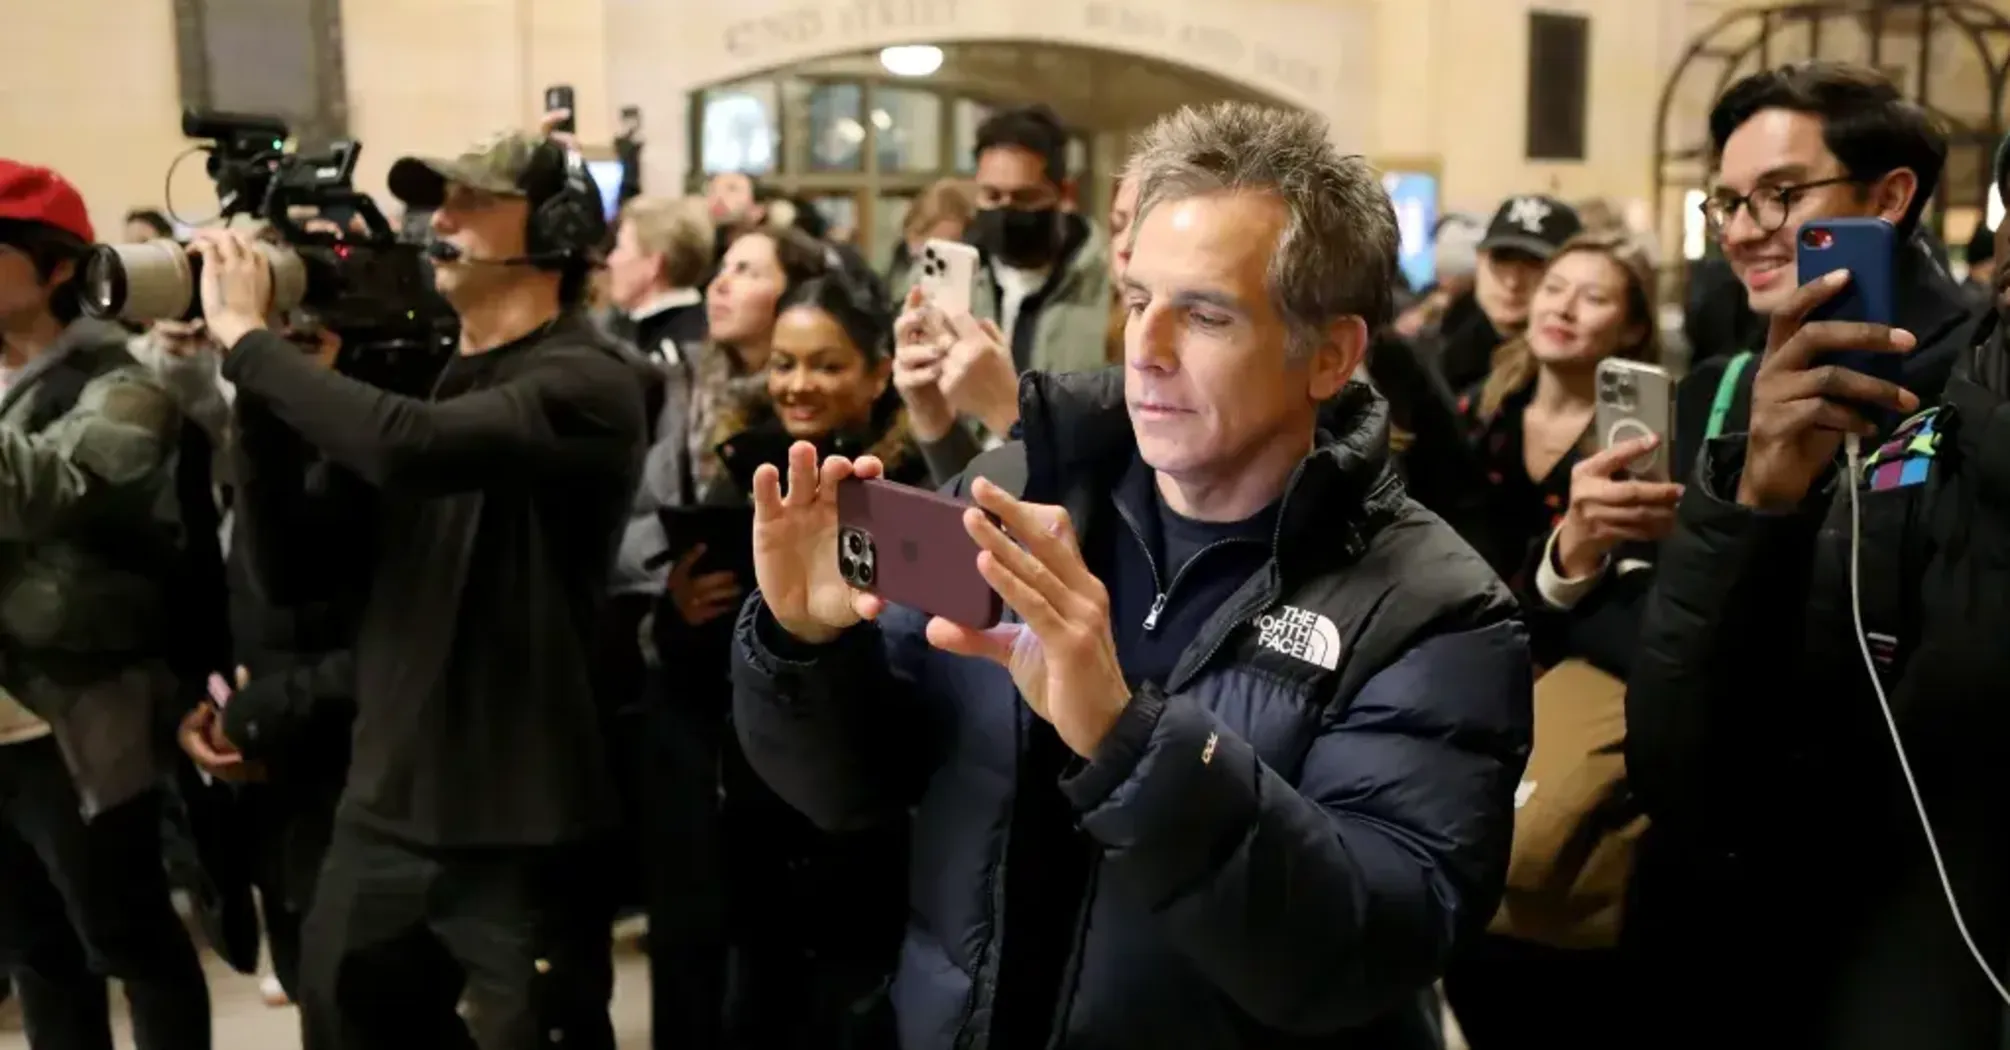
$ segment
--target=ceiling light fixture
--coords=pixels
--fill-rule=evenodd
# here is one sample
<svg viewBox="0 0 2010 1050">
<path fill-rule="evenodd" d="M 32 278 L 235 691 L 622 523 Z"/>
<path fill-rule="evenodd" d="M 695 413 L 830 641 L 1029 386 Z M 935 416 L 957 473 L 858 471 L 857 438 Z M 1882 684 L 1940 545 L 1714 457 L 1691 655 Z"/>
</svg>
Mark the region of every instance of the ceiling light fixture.
<svg viewBox="0 0 2010 1050">
<path fill-rule="evenodd" d="M 931 45 L 903 45 L 883 48 L 878 56 L 882 65 L 891 74 L 902 77 L 924 77 L 935 73 L 943 64 L 944 56 L 941 48 Z"/>
</svg>

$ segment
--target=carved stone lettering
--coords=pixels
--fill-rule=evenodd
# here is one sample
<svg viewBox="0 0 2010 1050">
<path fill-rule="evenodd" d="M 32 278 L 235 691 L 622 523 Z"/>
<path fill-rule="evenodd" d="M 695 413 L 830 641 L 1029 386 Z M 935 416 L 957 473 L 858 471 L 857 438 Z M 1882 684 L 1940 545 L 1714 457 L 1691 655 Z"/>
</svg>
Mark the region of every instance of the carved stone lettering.
<svg viewBox="0 0 2010 1050">
<path fill-rule="evenodd" d="M 1086 22 L 1089 28 L 1103 30 L 1114 35 L 1130 39 L 1161 40 L 1168 36 L 1169 28 L 1166 18 L 1155 12 L 1117 4 L 1091 3 L 1085 6 Z"/>
<path fill-rule="evenodd" d="M 840 33 L 847 37 L 861 36 L 883 30 L 951 28 L 956 22 L 956 0 L 852 0 L 839 7 L 837 19 Z"/>
<path fill-rule="evenodd" d="M 758 60 L 769 55 L 815 49 L 841 50 L 909 32 L 937 33 L 957 27 L 959 0 L 827 0 L 728 23 L 722 40 L 727 53 L 743 60 Z M 1315 96 L 1320 90 L 1322 71 L 1318 63 L 1284 54 L 1269 46 L 1253 44 L 1227 25 L 1186 21 L 1166 15 L 1146 5 L 1102 0 L 1082 2 L 1083 28 L 1119 47 L 1127 44 L 1290 88 L 1294 92 Z"/>
<path fill-rule="evenodd" d="M 803 7 L 730 24 L 724 33 L 726 51 L 737 56 L 748 56 L 814 42 L 826 33 L 822 11 L 814 7 Z"/>
<path fill-rule="evenodd" d="M 1254 69 L 1257 74 L 1283 83 L 1308 94 L 1316 94 L 1319 90 L 1320 70 L 1311 63 L 1278 54 L 1266 47 L 1258 46 L 1254 51 Z"/>
<path fill-rule="evenodd" d="M 1217 27 L 1189 24 L 1181 27 L 1176 40 L 1181 48 L 1196 59 L 1232 66 L 1240 65 L 1244 59 L 1245 45 L 1239 35 L 1226 29 Z"/>
</svg>

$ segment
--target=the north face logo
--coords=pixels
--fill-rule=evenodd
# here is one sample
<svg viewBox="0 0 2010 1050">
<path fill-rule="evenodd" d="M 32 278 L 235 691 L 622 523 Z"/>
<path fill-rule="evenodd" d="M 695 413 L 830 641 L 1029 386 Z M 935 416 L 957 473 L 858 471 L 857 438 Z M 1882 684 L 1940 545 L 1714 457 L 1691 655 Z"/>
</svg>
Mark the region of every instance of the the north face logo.
<svg viewBox="0 0 2010 1050">
<path fill-rule="evenodd" d="M 1325 616 L 1290 606 L 1283 606 L 1273 612 L 1260 615 L 1253 623 L 1259 629 L 1259 645 L 1266 649 L 1316 665 L 1330 671 L 1336 669 L 1341 656 L 1341 643 L 1336 625 Z"/>
<path fill-rule="evenodd" d="M 1516 223 L 1530 234 L 1538 235 L 1542 233 L 1544 224 L 1551 215 L 1552 209 L 1548 203 L 1539 197 L 1521 197 L 1511 201 L 1506 218 L 1510 222 Z"/>
</svg>

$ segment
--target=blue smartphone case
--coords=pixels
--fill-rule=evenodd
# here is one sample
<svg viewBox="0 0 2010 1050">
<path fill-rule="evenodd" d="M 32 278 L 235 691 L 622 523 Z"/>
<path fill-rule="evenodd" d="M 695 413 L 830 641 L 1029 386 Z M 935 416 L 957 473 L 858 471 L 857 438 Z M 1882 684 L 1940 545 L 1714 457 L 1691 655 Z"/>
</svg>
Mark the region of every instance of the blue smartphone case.
<svg viewBox="0 0 2010 1050">
<path fill-rule="evenodd" d="M 1840 268 L 1849 272 L 1849 284 L 1809 313 L 1808 321 L 1852 321 L 1888 326 L 1894 325 L 1895 301 L 1896 232 L 1891 224 L 1877 217 L 1814 220 L 1802 225 L 1797 236 L 1797 281 L 1804 286 Z M 1902 373 L 1902 355 L 1863 351 L 1849 351 L 1821 354 L 1816 364 L 1834 364 L 1898 384 Z"/>
</svg>

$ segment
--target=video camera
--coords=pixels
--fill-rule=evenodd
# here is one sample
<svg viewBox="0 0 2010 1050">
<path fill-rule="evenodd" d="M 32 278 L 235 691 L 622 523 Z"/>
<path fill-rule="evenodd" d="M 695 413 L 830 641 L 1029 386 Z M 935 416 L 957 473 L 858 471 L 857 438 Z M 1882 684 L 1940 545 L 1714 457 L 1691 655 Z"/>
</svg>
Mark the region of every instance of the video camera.
<svg viewBox="0 0 2010 1050">
<path fill-rule="evenodd" d="M 221 220 L 245 213 L 267 221 L 276 240 L 257 242 L 272 268 L 273 300 L 269 309 L 301 324 L 316 324 L 343 337 L 345 358 L 357 352 L 414 351 L 426 358 L 451 350 L 457 323 L 449 307 L 436 295 L 420 245 L 402 240 L 369 196 L 356 191 L 351 183 L 361 144 L 344 140 L 321 158 L 285 152 L 289 127 L 279 117 L 184 110 L 181 129 L 188 138 L 207 140 L 207 172 L 216 185 Z M 80 283 L 84 311 L 92 316 L 138 323 L 199 318 L 202 258 L 175 241 L 163 239 L 140 244 L 95 246 L 84 267 Z"/>
</svg>

